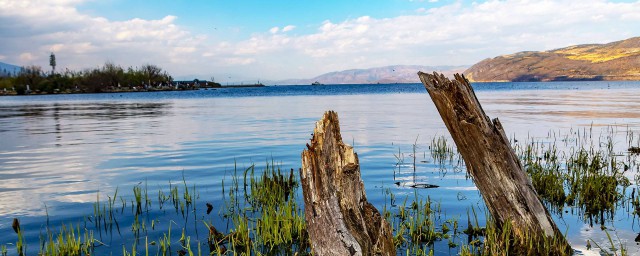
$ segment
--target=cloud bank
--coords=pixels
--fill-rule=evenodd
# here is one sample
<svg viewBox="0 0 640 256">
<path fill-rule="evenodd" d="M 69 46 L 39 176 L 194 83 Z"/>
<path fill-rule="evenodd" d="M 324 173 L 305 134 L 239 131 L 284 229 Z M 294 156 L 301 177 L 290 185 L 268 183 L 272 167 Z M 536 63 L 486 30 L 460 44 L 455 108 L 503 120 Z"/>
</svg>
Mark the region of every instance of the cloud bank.
<svg viewBox="0 0 640 256">
<path fill-rule="evenodd" d="M 485 58 L 526 50 L 545 50 L 583 43 L 604 43 L 640 35 L 640 2 L 623 3 L 600 0 L 592 1 L 492 1 L 468 4 L 455 3 L 436 8 L 422 8 L 411 11 L 407 15 L 381 19 L 366 16 L 340 21 L 325 20 L 310 32 L 302 33 L 298 28 L 310 24 L 279 24 L 267 31 L 258 31 L 242 40 L 234 41 L 205 34 L 198 34 L 176 24 L 180 17 L 169 15 L 153 20 L 134 18 L 122 22 L 80 12 L 76 7 L 84 0 L 33 1 L 5 0 L 0 3 L 0 35 L 3 45 L 0 50 L 3 61 L 14 64 L 47 66 L 49 52 L 55 52 L 59 68 L 79 69 L 98 66 L 108 60 L 124 66 L 136 66 L 147 63 L 158 64 L 176 77 L 197 76 L 203 78 L 214 76 L 219 80 L 279 79 L 312 77 L 329 71 L 399 64 L 432 65 L 455 65 L 472 64 Z"/>
</svg>

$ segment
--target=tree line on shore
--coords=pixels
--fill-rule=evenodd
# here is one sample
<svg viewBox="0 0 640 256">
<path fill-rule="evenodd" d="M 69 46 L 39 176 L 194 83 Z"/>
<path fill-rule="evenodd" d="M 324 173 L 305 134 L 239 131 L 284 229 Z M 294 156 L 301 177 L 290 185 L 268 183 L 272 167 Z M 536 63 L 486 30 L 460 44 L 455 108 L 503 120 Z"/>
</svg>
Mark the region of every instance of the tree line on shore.
<svg viewBox="0 0 640 256">
<path fill-rule="evenodd" d="M 0 94 L 11 94 L 46 93 L 50 94 L 55 93 L 79 93 L 83 92 L 90 93 L 123 91 L 176 89 L 173 85 L 173 79 L 168 73 L 158 66 L 151 64 L 146 64 L 139 67 L 131 67 L 125 68 L 110 62 L 106 62 L 103 66 L 94 68 L 85 69 L 81 71 L 71 71 L 67 69 L 63 72 L 46 72 L 39 66 L 27 66 L 22 68 L 21 71 L 14 76 L 8 75 L 0 76 Z"/>
</svg>

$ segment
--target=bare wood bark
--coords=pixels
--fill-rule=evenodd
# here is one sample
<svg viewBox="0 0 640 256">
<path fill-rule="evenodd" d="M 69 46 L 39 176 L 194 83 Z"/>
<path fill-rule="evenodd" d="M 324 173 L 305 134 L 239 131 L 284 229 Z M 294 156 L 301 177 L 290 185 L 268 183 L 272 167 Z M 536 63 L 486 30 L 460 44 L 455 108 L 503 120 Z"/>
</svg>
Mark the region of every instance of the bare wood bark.
<svg viewBox="0 0 640 256">
<path fill-rule="evenodd" d="M 443 75 L 434 72 L 433 75 L 419 72 L 419 76 L 440 114 L 466 164 L 467 168 L 480 192 L 491 214 L 500 228 L 507 220 L 511 222 L 515 235 L 522 239 L 528 238 L 537 241 L 545 237 L 559 239 L 562 248 L 569 252 L 570 246 L 553 221 L 548 212 L 541 202 L 532 184 L 520 163 L 506 136 L 502 126 L 497 118 L 491 121 L 482 108 L 468 80 L 457 73 L 454 80 L 450 80 Z"/>
<path fill-rule="evenodd" d="M 335 112 L 330 111 L 325 113 L 322 119 L 317 122 L 311 142 L 302 153 L 302 168 L 300 173 L 305 205 L 305 216 L 313 254 L 318 255 L 396 255 L 392 239 L 392 231 L 390 225 L 381 216 L 374 206 L 367 201 L 362 180 L 360 176 L 360 168 L 358 158 L 352 147 L 343 143 L 340 132 L 338 117 Z"/>
</svg>

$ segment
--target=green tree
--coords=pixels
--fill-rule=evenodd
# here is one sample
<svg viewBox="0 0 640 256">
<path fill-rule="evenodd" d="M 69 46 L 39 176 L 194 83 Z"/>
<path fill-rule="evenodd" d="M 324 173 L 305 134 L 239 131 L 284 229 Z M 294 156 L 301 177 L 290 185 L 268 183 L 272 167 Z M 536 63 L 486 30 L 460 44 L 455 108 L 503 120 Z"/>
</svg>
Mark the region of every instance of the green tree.
<svg viewBox="0 0 640 256">
<path fill-rule="evenodd" d="M 121 82 L 124 82 L 124 72 L 123 68 L 110 62 L 106 62 L 102 69 L 103 74 L 105 77 L 105 82 L 107 86 L 117 87 Z"/>
<path fill-rule="evenodd" d="M 150 64 L 146 64 L 144 65 L 143 65 L 140 71 L 144 74 L 146 81 L 143 82 L 147 83 L 145 82 L 151 82 L 152 84 L 163 83 L 167 83 L 172 81 L 171 77 L 159 67 L 155 65 Z"/>
<path fill-rule="evenodd" d="M 56 62 L 56 59 L 54 53 L 52 52 L 50 56 L 50 65 L 52 68 L 51 76 L 52 75 L 55 73 Z"/>
<path fill-rule="evenodd" d="M 27 66 L 22 68 L 20 72 L 16 78 L 16 84 L 24 86 L 29 85 L 31 86 L 39 84 L 39 83 L 46 78 L 43 75 L 42 68 L 39 66 Z"/>
</svg>

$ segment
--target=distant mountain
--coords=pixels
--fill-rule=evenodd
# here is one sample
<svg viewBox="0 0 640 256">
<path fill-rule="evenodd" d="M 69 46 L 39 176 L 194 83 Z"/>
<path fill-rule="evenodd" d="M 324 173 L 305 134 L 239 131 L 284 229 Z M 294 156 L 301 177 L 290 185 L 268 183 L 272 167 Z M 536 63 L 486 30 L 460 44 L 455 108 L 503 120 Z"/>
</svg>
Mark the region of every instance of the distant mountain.
<svg viewBox="0 0 640 256">
<path fill-rule="evenodd" d="M 408 65 L 395 65 L 389 66 L 365 69 L 355 69 L 326 73 L 310 79 L 292 79 L 273 82 L 275 84 L 281 85 L 292 84 L 303 85 L 310 84 L 316 81 L 323 84 L 362 84 L 385 83 L 420 83 L 419 79 L 417 75 L 417 71 L 430 72 L 437 71 L 451 77 L 455 73 L 460 73 L 465 70 L 468 66 L 430 66 Z"/>
<path fill-rule="evenodd" d="M 577 80 L 640 80 L 640 36 L 606 44 L 592 44 L 571 46 L 559 49 L 539 52 L 531 51 L 521 52 L 509 55 L 505 55 L 483 60 L 463 72 L 469 80 L 478 82 L 491 81 L 554 81 Z"/>
<path fill-rule="evenodd" d="M 0 63 L 0 76 L 12 76 L 16 75 L 20 72 L 22 68 L 18 66 L 1 62 Z"/>
</svg>

